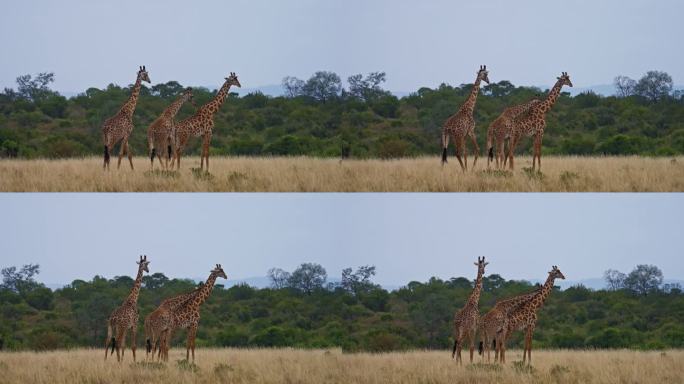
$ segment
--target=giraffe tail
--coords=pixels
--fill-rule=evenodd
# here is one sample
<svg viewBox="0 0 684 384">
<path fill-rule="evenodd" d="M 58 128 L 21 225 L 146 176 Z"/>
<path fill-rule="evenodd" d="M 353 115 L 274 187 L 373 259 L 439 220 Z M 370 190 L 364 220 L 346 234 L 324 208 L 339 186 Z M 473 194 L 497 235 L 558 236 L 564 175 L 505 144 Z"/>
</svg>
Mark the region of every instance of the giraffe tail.
<svg viewBox="0 0 684 384">
<path fill-rule="evenodd" d="M 154 159 L 154 158 L 156 154 L 156 148 L 152 147 L 150 153 L 150 158 L 153 163 Z"/>
<path fill-rule="evenodd" d="M 449 138 L 447 134 L 443 134 L 442 139 L 442 147 L 443 151 L 442 152 L 442 157 L 441 161 L 442 165 L 443 165 L 448 162 L 447 159 L 447 150 Z"/>
<path fill-rule="evenodd" d="M 105 145 L 104 148 L 104 158 L 105 162 L 109 162 L 110 158 L 109 149 L 107 145 Z"/>
<path fill-rule="evenodd" d="M 454 358 L 458 344 L 458 340 L 455 340 L 454 343 L 452 351 L 452 359 Z"/>
<path fill-rule="evenodd" d="M 146 349 L 147 353 L 150 353 L 152 351 L 152 347 L 151 342 L 149 337 L 147 338 L 146 339 Z"/>
<path fill-rule="evenodd" d="M 111 341 L 111 354 L 113 354 L 115 350 L 116 341 L 114 336 L 113 338 L 112 336 Z"/>
<path fill-rule="evenodd" d="M 478 347 L 478 354 L 481 355 L 483 354 L 484 346 L 484 342 L 482 341 L 480 341 Z"/>
</svg>

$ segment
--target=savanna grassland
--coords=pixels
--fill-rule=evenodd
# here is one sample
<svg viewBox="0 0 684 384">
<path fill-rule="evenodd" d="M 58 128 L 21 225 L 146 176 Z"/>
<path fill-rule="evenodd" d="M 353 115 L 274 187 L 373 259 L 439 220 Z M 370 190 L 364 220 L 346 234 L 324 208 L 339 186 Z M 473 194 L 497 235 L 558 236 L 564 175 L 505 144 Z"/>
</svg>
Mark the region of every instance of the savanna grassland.
<svg viewBox="0 0 684 384">
<path fill-rule="evenodd" d="M 103 361 L 103 349 L 84 349 L 38 353 L 32 352 L 0 353 L 0 383 L 214 383 L 218 382 L 229 383 L 680 383 L 684 382 L 684 351 L 672 350 L 661 352 L 640 352 L 627 350 L 593 351 L 546 350 L 533 352 L 533 365 L 528 367 L 512 360 L 519 360 L 520 351 L 510 351 L 511 362 L 505 366 L 481 363 L 480 357 L 476 356 L 474 365 L 466 363 L 458 367 L 447 351 L 416 351 L 373 354 L 365 353 L 344 354 L 339 350 L 264 349 L 198 349 L 195 366 L 183 360 L 185 351 L 178 348 L 172 350 L 168 364 L 144 363 L 144 350 L 137 363 L 133 363 L 129 350 L 123 363 L 119 364 L 114 360 Z"/>
<path fill-rule="evenodd" d="M 150 171 L 149 159 L 139 157 L 134 159 L 135 170 L 131 170 L 125 158 L 119 171 L 114 165 L 110 172 L 102 171 L 102 159 L 98 157 L 56 160 L 39 159 L 35 160 L 11 159 L 0 160 L 0 191 L 67 192 L 184 192 L 221 191 L 250 192 L 254 191 L 277 192 L 582 192 L 673 192 L 684 191 L 684 157 L 643 157 L 639 156 L 607 157 L 551 156 L 542 157 L 542 173 L 531 171 L 531 157 L 517 157 L 515 172 L 487 170 L 487 158 L 480 158 L 474 170 L 462 172 L 454 156 L 444 168 L 437 157 L 422 157 L 391 160 L 342 160 L 330 158 L 304 157 L 227 157 L 215 156 L 210 158 L 210 173 L 199 171 L 199 157 L 183 158 L 181 171 L 161 172 L 157 162 L 154 171 Z"/>
</svg>

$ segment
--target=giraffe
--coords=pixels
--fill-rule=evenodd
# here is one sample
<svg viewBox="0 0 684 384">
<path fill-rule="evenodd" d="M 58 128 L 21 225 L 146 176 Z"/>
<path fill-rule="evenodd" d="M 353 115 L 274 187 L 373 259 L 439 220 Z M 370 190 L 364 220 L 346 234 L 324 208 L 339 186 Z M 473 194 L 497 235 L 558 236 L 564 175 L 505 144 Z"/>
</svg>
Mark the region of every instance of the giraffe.
<svg viewBox="0 0 684 384">
<path fill-rule="evenodd" d="M 510 312 L 514 310 L 527 302 L 540 292 L 540 288 L 534 291 L 497 302 L 493 308 L 484 316 L 480 320 L 479 328 L 481 340 L 478 353 L 483 354 L 483 348 L 487 355 L 487 362 L 490 363 L 490 341 L 495 343 L 496 331 L 501 328 Z M 495 361 L 498 361 L 498 348 L 495 355 Z"/>
<path fill-rule="evenodd" d="M 497 331 L 496 342 L 496 347 L 499 351 L 499 358 L 502 363 L 505 363 L 505 345 L 511 333 L 517 330 L 525 330 L 525 342 L 523 354 L 523 364 L 526 359 L 526 353 L 528 358 L 527 362 L 531 365 L 531 358 L 532 338 L 537 320 L 537 312 L 551 292 L 556 278 L 565 279 L 565 277 L 555 264 L 549 274 L 547 279 L 540 289 L 539 293 L 527 302 L 511 312 L 502 325 Z"/>
<path fill-rule="evenodd" d="M 149 126 L 147 135 L 149 151 L 151 163 L 151 169 L 153 169 L 154 157 L 157 156 L 161 167 L 165 169 L 168 168 L 168 163 L 171 158 L 174 135 L 173 131 L 175 122 L 174 119 L 184 103 L 188 101 L 194 106 L 194 102 L 192 88 L 187 87 L 174 102 L 170 104 L 156 120 Z M 157 152 L 157 148 L 168 150 L 166 162 L 162 164 L 162 153 Z"/>
<path fill-rule="evenodd" d="M 505 166 L 504 161 L 504 144 L 505 140 L 510 138 L 512 127 L 513 119 L 521 114 L 526 112 L 533 106 L 540 102 L 539 98 L 535 98 L 526 103 L 507 108 L 503 112 L 499 117 L 490 124 L 487 132 L 486 147 L 488 151 L 488 170 L 494 157 L 496 158 L 496 168 L 498 169 L 501 165 Z"/>
<path fill-rule="evenodd" d="M 541 146 L 546 124 L 546 114 L 556 102 L 561 90 L 564 85 L 573 86 L 569 76 L 566 72 L 562 72 L 561 76 L 557 77 L 557 81 L 549 93 L 545 100 L 533 106 L 526 112 L 514 118 L 512 126 L 511 137 L 509 141 L 509 149 L 508 156 L 510 169 L 514 169 L 513 158 L 514 152 L 519 140 L 523 135 L 530 136 L 534 136 L 533 171 L 535 168 L 535 159 L 537 162 L 539 170 L 541 170 Z"/>
<path fill-rule="evenodd" d="M 131 345 L 134 362 L 136 358 L 136 337 L 139 315 L 137 303 L 143 276 L 143 272 L 149 272 L 148 266 L 149 262 L 146 255 L 141 255 L 138 263 L 138 270 L 136 278 L 130 293 L 122 305 L 116 308 L 111 314 L 107 322 L 107 338 L 105 344 L 105 360 L 106 360 L 109 347 L 111 344 L 111 355 L 116 348 L 117 357 L 117 361 L 121 361 L 123 357 L 123 352 L 125 348 L 125 341 L 126 333 L 130 328 L 131 332 Z"/>
<path fill-rule="evenodd" d="M 202 144 L 201 163 L 201 169 L 203 169 L 205 158 L 208 171 L 209 165 L 208 157 L 209 155 L 209 146 L 211 139 L 214 123 L 213 116 L 219 109 L 223 103 L 232 85 L 241 87 L 240 83 L 236 74 L 231 72 L 229 77 L 226 77 L 223 85 L 212 100 L 198 109 L 194 115 L 188 118 L 183 120 L 175 125 L 175 153 L 174 158 L 178 169 L 180 169 L 180 158 L 185 145 L 191 136 L 197 137 L 202 136 L 203 140 Z"/>
<path fill-rule="evenodd" d="M 201 284 L 191 292 L 179 295 L 162 301 L 158 307 L 145 318 L 144 323 L 146 338 L 146 359 L 148 359 L 151 352 L 153 359 L 158 348 L 159 352 L 158 359 L 160 358 L 163 345 L 165 341 L 161 339 L 161 332 L 166 326 L 170 320 L 171 316 L 171 312 L 175 310 L 197 294 L 201 286 Z"/>
<path fill-rule="evenodd" d="M 488 263 L 483 256 L 482 258 L 478 257 L 478 262 L 474 263 L 478 268 L 477 276 L 474 288 L 464 307 L 457 312 L 454 317 L 454 344 L 452 354 L 453 359 L 455 355 L 459 364 L 462 364 L 461 355 L 461 351 L 464 339 L 468 337 L 470 348 L 470 362 L 473 363 L 474 344 L 477 327 L 479 319 L 479 311 L 478 307 L 481 289 L 482 289 L 482 278 L 484 273 L 485 267 Z"/>
<path fill-rule="evenodd" d="M 105 120 L 102 127 L 104 147 L 104 160 L 103 169 L 109 169 L 110 155 L 110 151 L 116 143 L 121 142 L 117 168 L 119 169 L 123 155 L 127 154 L 131 168 L 133 170 L 132 155 L 128 145 L 128 140 L 134 126 L 132 121 L 140 90 L 142 81 L 151 83 L 147 72 L 145 66 L 140 66 L 137 76 L 131 95 L 127 101 L 115 115 Z"/>
<path fill-rule="evenodd" d="M 194 364 L 195 341 L 195 337 L 200 318 L 199 308 L 208 298 L 212 291 L 217 277 L 228 279 L 220 264 L 217 264 L 202 287 L 198 291 L 195 295 L 171 312 L 171 320 L 161 332 L 164 359 L 168 361 L 168 351 L 172 333 L 175 329 L 188 328 L 186 351 L 186 361 L 190 359 L 190 351 L 192 351 L 192 360 Z"/>
<path fill-rule="evenodd" d="M 455 147 L 456 147 L 456 156 L 461 166 L 462 170 L 467 170 L 467 151 L 465 143 L 466 136 L 470 137 L 475 151 L 475 157 L 473 163 L 474 168 L 479 154 L 479 147 L 476 140 L 475 131 L 475 122 L 473 113 L 480 87 L 480 82 L 484 81 L 489 85 L 488 72 L 485 66 L 481 65 L 469 96 L 466 101 L 455 114 L 449 117 L 444 123 L 442 133 L 442 166 L 447 162 L 447 150 L 450 134 L 453 138 Z M 461 159 L 461 154 L 463 154 L 465 166 Z"/>
</svg>

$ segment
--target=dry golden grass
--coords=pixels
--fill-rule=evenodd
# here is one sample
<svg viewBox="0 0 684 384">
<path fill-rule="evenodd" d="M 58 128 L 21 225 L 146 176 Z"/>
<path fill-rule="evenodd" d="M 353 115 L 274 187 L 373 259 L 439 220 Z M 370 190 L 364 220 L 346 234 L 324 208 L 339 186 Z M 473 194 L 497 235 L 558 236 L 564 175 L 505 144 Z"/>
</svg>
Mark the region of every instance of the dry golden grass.
<svg viewBox="0 0 684 384">
<path fill-rule="evenodd" d="M 419 351 L 378 354 L 345 354 L 338 350 L 256 349 L 197 349 L 195 366 L 180 363 L 186 352 L 176 347 L 171 353 L 169 364 L 133 362 L 129 350 L 123 363 L 119 364 L 114 360 L 103 361 L 103 349 L 63 351 L 36 353 L 30 352 L 0 353 L 0 383 L 218 383 L 473 383 L 684 383 L 684 351 L 648 352 L 626 351 L 533 351 L 534 365 L 530 368 L 512 362 L 503 367 L 492 364 L 482 364 L 477 356 L 475 366 L 465 363 L 459 368 L 451 358 L 448 351 Z M 520 359 L 520 351 L 509 351 L 510 360 Z"/>
<path fill-rule="evenodd" d="M 0 160 L 0 191 L 62 191 L 85 192 L 117 191 L 130 192 L 158 191 L 181 192 L 219 191 L 310 192 L 486 192 L 577 192 L 592 191 L 663 192 L 684 191 L 684 157 L 669 158 L 629 157 L 547 157 L 543 158 L 543 174 L 533 173 L 529 170 L 531 157 L 521 157 L 517 159 L 515 172 L 501 171 L 486 171 L 486 159 L 480 159 L 474 171 L 462 172 L 454 159 L 443 168 L 436 157 L 393 160 L 345 160 L 304 157 L 249 158 L 241 157 L 211 157 L 211 174 L 204 174 L 190 170 L 199 166 L 199 157 L 184 158 L 180 172 L 149 172 L 149 161 L 141 157 L 134 159 L 136 168 L 133 172 L 124 161 L 120 170 L 102 171 L 100 158 L 53 160 Z"/>
</svg>

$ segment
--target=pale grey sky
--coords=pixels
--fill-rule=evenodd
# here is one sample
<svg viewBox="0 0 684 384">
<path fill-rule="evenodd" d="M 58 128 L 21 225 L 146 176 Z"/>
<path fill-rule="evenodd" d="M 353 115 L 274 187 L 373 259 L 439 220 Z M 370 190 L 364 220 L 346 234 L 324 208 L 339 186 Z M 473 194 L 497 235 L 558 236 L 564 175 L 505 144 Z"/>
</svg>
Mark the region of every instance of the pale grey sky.
<svg viewBox="0 0 684 384">
<path fill-rule="evenodd" d="M 518 85 L 550 85 L 561 71 L 569 72 L 576 87 L 610 83 L 618 73 L 637 78 L 652 69 L 667 71 L 680 84 L 684 78 L 684 52 L 681 48 L 681 17 L 684 13 L 684 2 L 676 0 L 577 0 L 561 1 L 539 0 L 488 0 L 472 1 L 434 0 L 236 0 L 232 1 L 136 0 L 6 0 L 0 6 L 0 33 L 3 37 L 0 65 L 0 87 L 15 87 L 14 79 L 21 74 L 54 71 L 56 75 L 55 89 L 64 92 L 82 91 L 90 87 L 104 87 L 110 83 L 125 85 L 133 82 L 138 65 L 146 64 L 153 84 L 173 80 L 189 85 L 218 86 L 230 71 L 237 72 L 244 87 L 250 88 L 279 83 L 286 74 L 306 79 L 316 70 L 334 70 L 345 79 L 349 74 L 374 71 L 387 71 L 387 88 L 394 91 L 414 91 L 423 86 L 434 87 L 444 82 L 456 85 L 472 81 L 479 64 L 489 65 L 491 81 L 509 80 Z"/>
<path fill-rule="evenodd" d="M 147 254 L 151 261 L 150 272 L 161 272 L 171 277 L 203 277 L 215 263 L 222 263 L 230 279 L 263 276 L 270 267 L 280 267 L 290 271 L 303 262 L 315 262 L 323 265 L 331 276 L 338 277 L 344 267 L 372 264 L 378 268 L 377 282 L 386 285 L 402 285 L 412 280 L 425 281 L 431 277 L 475 276 L 472 263 L 482 254 L 490 261 L 486 274 L 497 273 L 509 279 L 544 279 L 551 265 L 558 265 L 570 281 L 598 277 L 609 267 L 628 273 L 637 264 L 655 264 L 662 269 L 667 279 L 684 279 L 684 264 L 681 223 L 684 212 L 684 194 L 206 194 L 104 194 L 0 194 L 0 267 L 36 263 L 41 264 L 40 280 L 49 283 L 68 283 L 77 278 L 90 279 L 97 274 L 109 277 L 135 274 L 138 254 Z"/>
</svg>

